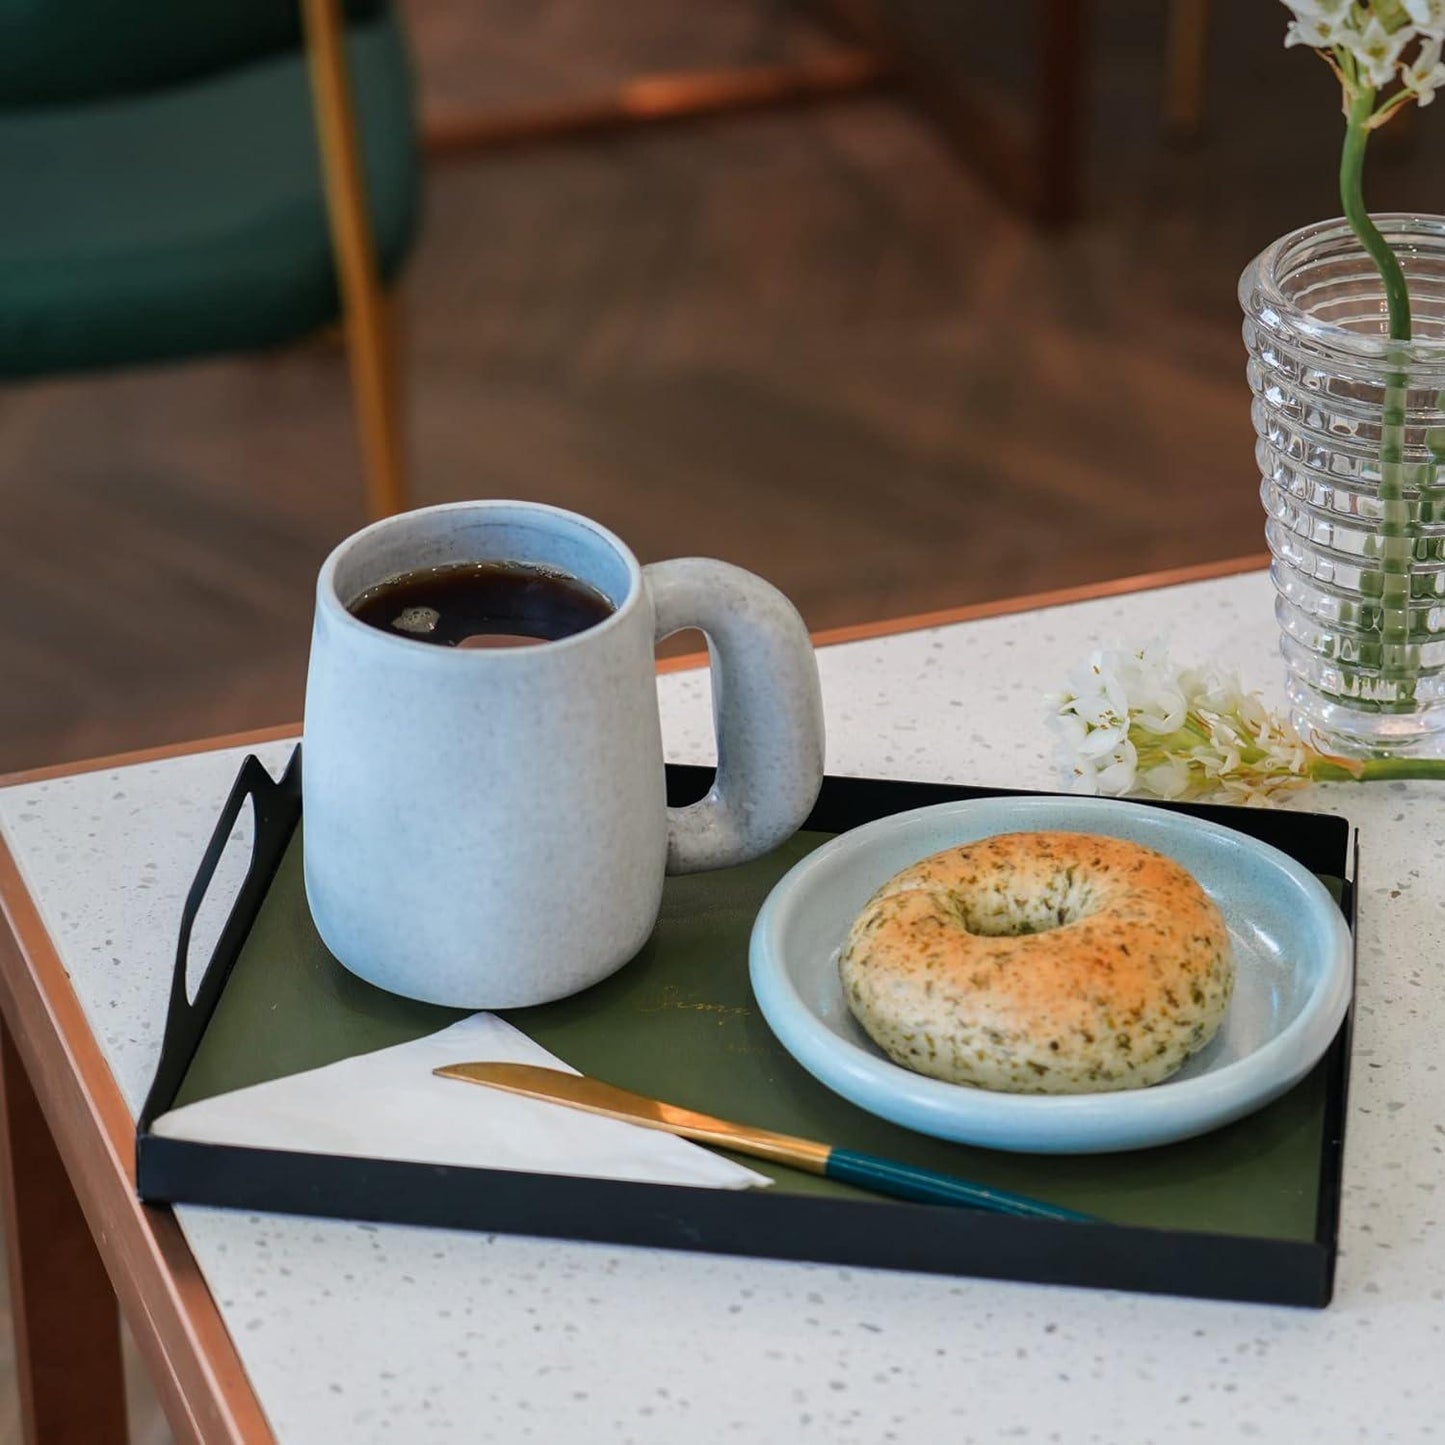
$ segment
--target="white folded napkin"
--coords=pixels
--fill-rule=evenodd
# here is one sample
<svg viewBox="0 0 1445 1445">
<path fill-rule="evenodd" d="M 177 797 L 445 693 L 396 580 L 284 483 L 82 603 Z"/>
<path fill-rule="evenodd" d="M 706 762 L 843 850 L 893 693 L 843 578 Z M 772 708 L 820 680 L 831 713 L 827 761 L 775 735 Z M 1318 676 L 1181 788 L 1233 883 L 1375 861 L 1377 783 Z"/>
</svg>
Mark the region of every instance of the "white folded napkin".
<svg viewBox="0 0 1445 1445">
<path fill-rule="evenodd" d="M 770 1184 L 766 1177 L 685 1140 L 639 1126 L 434 1075 L 435 1067 L 461 1062 L 516 1062 L 574 1070 L 495 1015 L 479 1013 L 426 1038 L 186 1105 L 157 1118 L 152 1129 L 159 1136 L 197 1142 L 402 1161 L 719 1188 L 743 1188 Z"/>
</svg>

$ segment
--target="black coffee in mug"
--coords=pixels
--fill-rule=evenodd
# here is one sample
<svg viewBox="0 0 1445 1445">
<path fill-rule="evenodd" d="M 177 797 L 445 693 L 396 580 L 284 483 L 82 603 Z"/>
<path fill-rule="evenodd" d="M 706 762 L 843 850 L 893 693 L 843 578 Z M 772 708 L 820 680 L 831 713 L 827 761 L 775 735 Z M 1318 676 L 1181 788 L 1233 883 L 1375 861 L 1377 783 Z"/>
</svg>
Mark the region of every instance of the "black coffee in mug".
<svg viewBox="0 0 1445 1445">
<path fill-rule="evenodd" d="M 601 593 L 566 573 L 515 562 L 479 562 L 454 564 L 411 572 L 375 585 L 350 604 L 349 611 L 361 621 L 381 631 L 440 646 L 497 648 L 533 645 L 574 635 L 597 625 L 613 613 L 613 606 Z"/>
</svg>

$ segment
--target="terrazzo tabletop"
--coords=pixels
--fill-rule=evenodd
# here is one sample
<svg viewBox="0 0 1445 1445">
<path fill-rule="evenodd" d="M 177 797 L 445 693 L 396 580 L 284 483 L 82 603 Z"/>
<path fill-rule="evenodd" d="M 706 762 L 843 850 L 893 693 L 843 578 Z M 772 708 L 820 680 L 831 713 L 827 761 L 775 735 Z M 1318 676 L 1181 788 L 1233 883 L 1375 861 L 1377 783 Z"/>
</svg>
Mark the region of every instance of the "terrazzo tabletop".
<svg viewBox="0 0 1445 1445">
<path fill-rule="evenodd" d="M 1438 1227 L 1445 1164 L 1445 790 L 1428 784 L 1317 787 L 1302 805 L 1347 813 L 1362 828 L 1359 993 L 1336 1301 L 1323 1313 L 183 1207 L 176 1212 L 281 1442 L 458 1441 L 645 1442 L 1009 1440 L 1079 1442 L 1421 1440 L 1445 1430 L 1445 1232 Z M 1253 575 L 832 647 L 820 653 L 832 772 L 1045 788 L 1061 785 L 1042 700 L 1095 645 L 1169 639 L 1181 661 L 1223 658 L 1278 702 L 1280 674 L 1267 578 Z M 243 754 L 229 750 L 0 790 L 0 822 L 128 1104 L 138 1109 L 156 1062 L 179 912 L 199 854 Z M 711 758 L 710 703 L 701 673 L 659 679 L 669 757 L 695 763 Z M 262 761 L 277 771 L 290 745 L 261 748 Z"/>
</svg>

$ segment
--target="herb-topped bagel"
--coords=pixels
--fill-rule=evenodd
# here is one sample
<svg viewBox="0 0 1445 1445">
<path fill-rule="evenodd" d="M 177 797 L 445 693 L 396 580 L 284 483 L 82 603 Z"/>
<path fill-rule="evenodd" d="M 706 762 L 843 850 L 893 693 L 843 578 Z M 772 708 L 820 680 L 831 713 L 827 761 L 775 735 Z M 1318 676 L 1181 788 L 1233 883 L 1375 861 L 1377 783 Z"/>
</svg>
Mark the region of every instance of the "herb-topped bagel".
<svg viewBox="0 0 1445 1445">
<path fill-rule="evenodd" d="M 1007 1092 L 1084 1093 L 1144 1087 L 1164 1080 L 1214 1037 L 1225 1015 L 1234 975 L 1227 931 L 1219 911 L 1190 874 L 1173 860 L 1139 845 L 1114 838 L 1060 832 L 1004 834 L 933 855 L 902 871 L 877 890 L 855 922 L 838 961 L 846 999 L 867 1033 L 896 1064 L 938 1079 Z"/>
</svg>

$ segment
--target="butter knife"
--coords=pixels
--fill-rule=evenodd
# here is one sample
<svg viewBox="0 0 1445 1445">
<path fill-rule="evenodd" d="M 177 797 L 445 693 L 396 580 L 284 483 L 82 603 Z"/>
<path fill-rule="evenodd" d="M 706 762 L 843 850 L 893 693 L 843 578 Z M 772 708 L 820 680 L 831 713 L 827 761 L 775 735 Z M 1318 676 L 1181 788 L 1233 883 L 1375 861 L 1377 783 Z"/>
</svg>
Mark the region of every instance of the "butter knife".
<svg viewBox="0 0 1445 1445">
<path fill-rule="evenodd" d="M 916 1202 L 955 1205 L 1020 1217 L 1073 1222 L 1094 1222 L 1094 1217 L 1024 1196 L 892 1160 L 723 1120 L 653 1099 L 589 1077 L 545 1067 L 509 1063 L 463 1062 L 436 1068 L 437 1076 L 473 1083 L 670 1133 L 701 1143 L 776 1162 L 878 1193 Z"/>
</svg>

